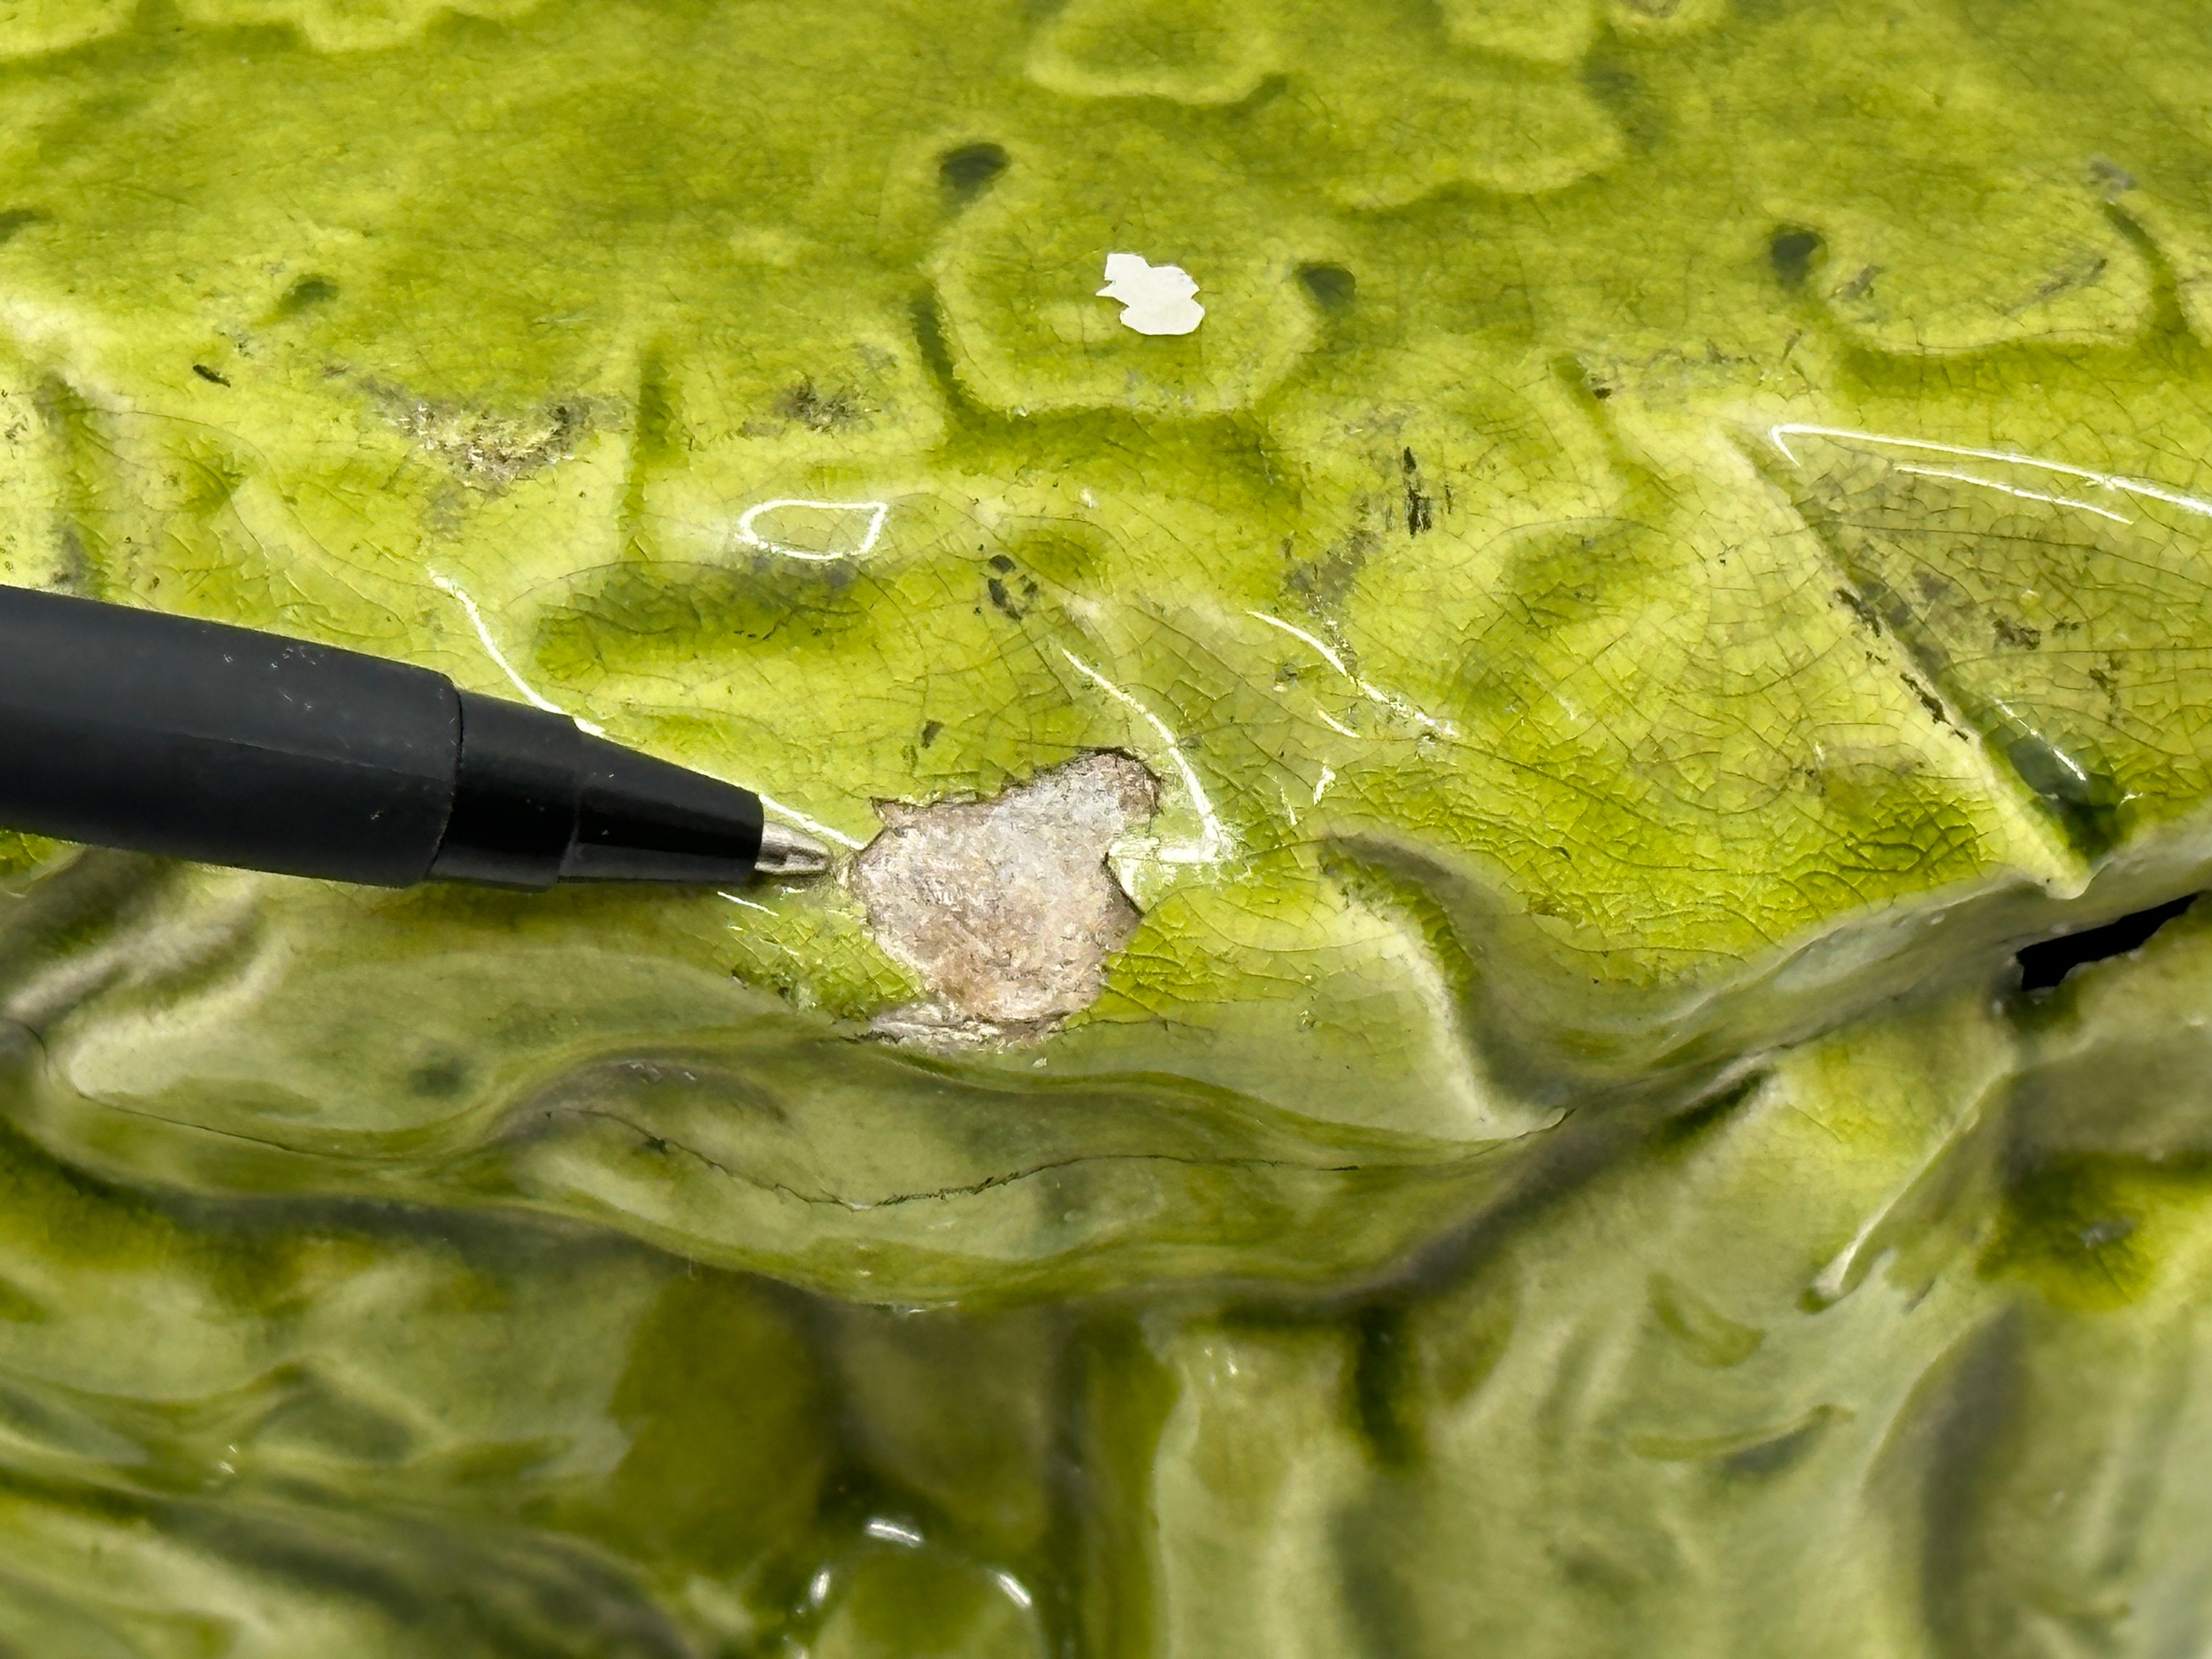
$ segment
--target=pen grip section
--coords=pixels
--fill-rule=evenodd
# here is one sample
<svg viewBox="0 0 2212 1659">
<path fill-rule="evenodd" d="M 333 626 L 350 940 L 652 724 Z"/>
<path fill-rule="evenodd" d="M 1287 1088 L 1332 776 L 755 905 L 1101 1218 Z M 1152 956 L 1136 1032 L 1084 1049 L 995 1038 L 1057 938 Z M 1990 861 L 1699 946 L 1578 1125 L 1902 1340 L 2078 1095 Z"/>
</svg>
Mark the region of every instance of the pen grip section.
<svg viewBox="0 0 2212 1659">
<path fill-rule="evenodd" d="M 429 873 L 435 879 L 530 890 L 547 888 L 558 881 L 578 827 L 584 735 L 568 718 L 474 694 L 461 694 L 461 745 L 451 816 Z"/>
</svg>

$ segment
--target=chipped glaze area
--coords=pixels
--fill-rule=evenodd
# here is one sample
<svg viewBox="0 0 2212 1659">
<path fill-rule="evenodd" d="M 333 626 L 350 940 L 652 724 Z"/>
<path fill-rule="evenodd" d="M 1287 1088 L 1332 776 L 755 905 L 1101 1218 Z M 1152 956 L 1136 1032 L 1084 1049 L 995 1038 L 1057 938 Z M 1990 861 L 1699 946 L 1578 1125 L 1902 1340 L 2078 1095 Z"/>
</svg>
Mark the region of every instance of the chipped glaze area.
<svg viewBox="0 0 2212 1659">
<path fill-rule="evenodd" d="M 2197 915 L 2044 997 L 2010 988 L 2020 941 L 2211 887 L 2212 36 L 2184 0 L 1077 0 L 882 7 L 728 0 L 0 0 L 0 576 L 403 656 L 762 791 L 772 811 L 854 856 L 831 881 L 706 894 L 368 894 L 0 842 L 0 1649 L 91 1655 L 2164 1655 L 2212 1640 L 2206 1310 L 2212 925 Z M 1145 334 L 1097 290 L 1123 254 L 1186 273 L 1198 327 Z M 1055 792 L 1094 756 L 1147 789 Z M 988 803 L 1042 814 L 1010 841 Z"/>
<path fill-rule="evenodd" d="M 945 802 L 926 809 L 884 804 L 885 830 L 852 863 L 850 879 L 875 938 L 888 953 L 920 976 L 932 998 L 877 1015 L 872 1030 L 921 1040 L 976 1041 L 1041 1033 L 1094 1002 L 1103 988 L 1104 961 L 1125 947 L 1139 923 L 1138 912 L 1108 866 L 1114 846 L 1150 821 L 1159 804 L 1158 783 L 1141 764 L 1122 755 L 1090 756 L 1052 769 L 988 802 Z"/>
</svg>

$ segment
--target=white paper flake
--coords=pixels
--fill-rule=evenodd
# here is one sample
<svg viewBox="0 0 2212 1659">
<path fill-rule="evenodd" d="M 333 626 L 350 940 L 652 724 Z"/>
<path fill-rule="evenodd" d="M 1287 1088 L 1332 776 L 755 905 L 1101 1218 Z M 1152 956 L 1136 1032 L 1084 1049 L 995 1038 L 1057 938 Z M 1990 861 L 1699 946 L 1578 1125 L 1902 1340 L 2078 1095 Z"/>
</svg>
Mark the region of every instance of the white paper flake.
<svg viewBox="0 0 2212 1659">
<path fill-rule="evenodd" d="M 1134 331 L 1148 335 L 1184 335 L 1194 331 L 1205 316 L 1205 309 L 1194 300 L 1199 286 L 1182 267 L 1171 264 L 1154 266 L 1140 255 L 1125 251 L 1108 254 L 1104 268 L 1105 286 L 1097 294 L 1124 305 L 1120 323 Z"/>
</svg>

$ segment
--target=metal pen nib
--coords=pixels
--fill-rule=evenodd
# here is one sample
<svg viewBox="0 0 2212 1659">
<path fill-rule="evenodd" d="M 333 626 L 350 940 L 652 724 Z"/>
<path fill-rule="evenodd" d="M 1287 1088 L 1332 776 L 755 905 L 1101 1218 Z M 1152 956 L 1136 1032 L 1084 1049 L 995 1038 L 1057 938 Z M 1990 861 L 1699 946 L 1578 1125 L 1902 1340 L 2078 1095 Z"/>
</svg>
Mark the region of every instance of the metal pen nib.
<svg viewBox="0 0 2212 1659">
<path fill-rule="evenodd" d="M 758 875 L 780 877 L 812 877 L 828 870 L 832 858 L 828 849 L 817 841 L 796 831 L 773 823 L 764 826 L 756 868 Z"/>
</svg>

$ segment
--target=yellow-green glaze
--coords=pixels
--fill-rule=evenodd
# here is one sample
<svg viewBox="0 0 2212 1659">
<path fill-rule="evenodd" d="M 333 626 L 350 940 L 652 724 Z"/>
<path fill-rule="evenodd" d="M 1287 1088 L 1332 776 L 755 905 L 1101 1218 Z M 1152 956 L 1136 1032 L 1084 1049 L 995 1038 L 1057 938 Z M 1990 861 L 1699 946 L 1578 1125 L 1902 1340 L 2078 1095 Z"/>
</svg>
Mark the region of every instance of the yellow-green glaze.
<svg viewBox="0 0 2212 1659">
<path fill-rule="evenodd" d="M 63 1655 L 1310 1656 L 2171 1655 L 2211 1641 L 2212 921 L 2030 1000 L 2009 988 L 2020 942 L 2212 886 L 2212 31 L 2193 0 L 0 0 L 0 580 L 269 627 L 412 660 L 749 787 L 848 853 L 880 828 L 878 803 L 985 796 L 1093 749 L 1135 755 L 1162 780 L 1162 811 L 1111 860 L 1143 917 L 1093 1003 L 1050 1033 L 951 1049 L 888 1041 L 872 1024 L 928 995 L 842 879 L 718 894 L 375 894 L 0 841 L 0 1652 Z M 1206 316 L 1185 335 L 1139 334 L 1096 292 L 1114 251 L 1187 269 Z"/>
</svg>

